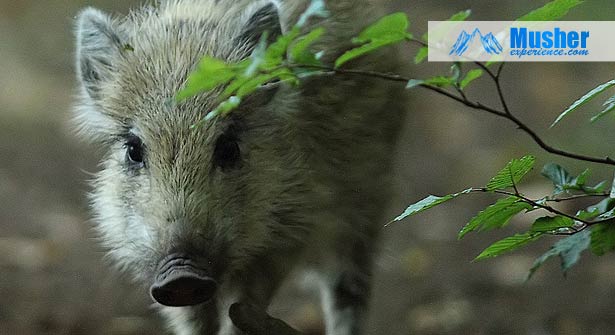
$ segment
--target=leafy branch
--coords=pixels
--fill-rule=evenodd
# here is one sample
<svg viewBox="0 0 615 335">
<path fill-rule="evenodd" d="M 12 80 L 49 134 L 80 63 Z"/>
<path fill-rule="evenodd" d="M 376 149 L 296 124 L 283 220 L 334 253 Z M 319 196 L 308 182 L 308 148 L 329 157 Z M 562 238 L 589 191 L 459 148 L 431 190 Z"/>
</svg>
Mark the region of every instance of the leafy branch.
<svg viewBox="0 0 615 335">
<path fill-rule="evenodd" d="M 356 45 L 328 64 L 323 61 L 323 55 L 331 54 L 325 50 L 315 50 L 316 43 L 327 33 L 323 27 L 307 30 L 305 24 L 310 16 L 323 16 L 327 14 L 323 0 L 314 0 L 295 27 L 269 45 L 265 34 L 248 59 L 233 63 L 205 56 L 196 71 L 189 76 L 186 86 L 176 96 L 178 104 L 202 92 L 217 90 L 219 101 L 218 107 L 208 113 L 201 122 L 205 122 L 217 117 L 224 117 L 238 108 L 246 97 L 260 89 L 280 85 L 301 85 L 305 78 L 316 76 L 359 76 L 404 83 L 407 89 L 419 87 L 453 100 L 469 108 L 485 112 L 510 121 L 529 136 L 543 150 L 555 155 L 592 163 L 615 166 L 615 161 L 608 156 L 595 157 L 563 150 L 545 142 L 536 131 L 514 114 L 505 96 L 502 80 L 504 64 L 474 63 L 475 68 L 465 72 L 460 63 L 453 63 L 450 74 L 424 79 L 415 79 L 403 75 L 345 67 L 351 61 L 385 47 L 403 43 L 415 43 L 420 47 L 413 61 L 418 64 L 428 57 L 429 50 L 426 33 L 419 39 L 409 32 L 409 19 L 404 13 L 396 13 L 383 17 L 365 29 L 351 41 Z M 473 188 L 444 196 L 431 195 L 411 205 L 390 223 L 397 222 L 451 200 L 472 193 L 489 193 L 505 196 L 479 213 L 467 223 L 459 233 L 460 240 L 470 232 L 491 230 L 506 227 L 513 217 L 525 213 L 540 210 L 549 214 L 534 221 L 529 229 L 494 243 L 477 256 L 476 260 L 494 257 L 519 248 L 548 235 L 568 235 L 554 244 L 550 250 L 538 259 L 530 270 L 528 278 L 547 260 L 558 255 L 561 259 L 564 273 L 579 260 L 581 252 L 589 248 L 597 256 L 615 249 L 615 191 L 607 192 L 607 181 L 591 186 L 587 184 L 589 168 L 573 178 L 561 165 L 547 164 L 542 171 L 542 175 L 552 181 L 554 188 L 553 194 L 537 199 L 531 199 L 521 192 L 520 181 L 534 168 L 535 158 L 531 156 L 511 160 L 485 187 Z M 554 0 L 517 20 L 557 20 L 582 2 L 577 0 Z M 491 80 L 499 101 L 499 107 L 492 107 L 469 97 L 466 88 L 485 74 Z M 615 85 L 615 79 L 593 89 L 564 110 L 552 125 L 557 124 L 568 115 Z M 556 208 L 552 204 L 600 197 L 600 202 L 571 214 Z M 605 108 L 591 119 L 592 123 L 615 110 L 615 95 L 604 103 Z M 472 14 L 469 10 L 457 13 L 449 18 L 450 21 L 464 21 Z"/>
<path fill-rule="evenodd" d="M 391 222 L 400 221 L 460 196 L 473 193 L 492 193 L 506 196 L 479 213 L 466 224 L 459 233 L 459 239 L 464 238 L 468 233 L 476 231 L 486 231 L 507 226 L 513 217 L 524 212 L 528 213 L 537 210 L 542 210 L 552 215 L 541 217 L 534 221 L 530 230 L 494 243 L 477 256 L 475 261 L 498 256 L 517 249 L 546 235 L 572 235 L 567 238 L 577 241 L 580 237 L 572 237 L 577 234 L 590 235 L 583 233 L 590 227 L 597 227 L 591 231 L 591 242 L 581 249 L 576 243 L 556 243 L 561 254 L 578 258 L 578 254 L 590 246 L 596 255 L 615 249 L 615 230 L 611 229 L 615 220 L 615 199 L 611 198 L 609 193 L 604 192 L 604 183 L 589 187 L 585 184 L 588 171 L 572 179 L 562 167 L 555 164 L 548 164 L 542 171 L 543 175 L 551 179 L 554 184 L 554 195 L 538 199 L 531 199 L 520 192 L 519 183 L 534 167 L 535 159 L 532 155 L 510 161 L 485 187 L 467 189 L 461 192 L 441 197 L 432 195 L 410 206 L 399 216 Z M 600 197 L 604 199 L 600 203 L 578 211 L 574 216 L 549 205 L 549 202 L 574 200 L 589 197 Z M 559 199 L 554 196 L 574 189 L 584 192 Z M 565 272 L 574 263 L 565 258 L 566 263 Z M 532 269 L 532 274 L 540 265 L 536 265 Z M 577 253 L 569 253 L 571 247 Z"/>
</svg>

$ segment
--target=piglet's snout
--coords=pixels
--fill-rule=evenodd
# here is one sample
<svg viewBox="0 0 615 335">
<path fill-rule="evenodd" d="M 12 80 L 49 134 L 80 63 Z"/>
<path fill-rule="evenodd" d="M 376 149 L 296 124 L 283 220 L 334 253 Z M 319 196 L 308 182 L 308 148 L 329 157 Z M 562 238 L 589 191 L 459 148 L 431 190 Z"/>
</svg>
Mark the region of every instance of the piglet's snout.
<svg viewBox="0 0 615 335">
<path fill-rule="evenodd" d="M 210 277 L 207 271 L 188 258 L 184 257 L 168 257 L 160 263 L 155 281 L 150 288 L 150 294 L 155 301 L 163 305 L 172 307 L 191 306 L 200 304 L 209 301 L 214 295 L 218 285 L 216 281 Z"/>
</svg>

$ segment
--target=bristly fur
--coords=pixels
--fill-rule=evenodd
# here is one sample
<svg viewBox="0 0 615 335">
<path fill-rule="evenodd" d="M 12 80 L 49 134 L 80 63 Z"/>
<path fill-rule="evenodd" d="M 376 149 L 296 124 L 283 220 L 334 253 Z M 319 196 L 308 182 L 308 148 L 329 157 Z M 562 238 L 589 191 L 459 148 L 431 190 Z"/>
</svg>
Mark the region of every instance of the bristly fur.
<svg viewBox="0 0 615 335">
<path fill-rule="evenodd" d="M 256 41 L 264 31 L 276 34 L 289 30 L 310 1 L 306 0 L 170 0 L 136 10 L 122 18 L 113 18 L 91 7 L 82 11 L 77 21 L 77 73 L 81 84 L 75 113 L 81 135 L 105 148 L 102 168 L 93 182 L 92 202 L 97 230 L 113 261 L 143 284 L 151 284 L 156 264 L 169 253 L 180 251 L 211 262 L 222 286 L 213 302 L 193 307 L 161 308 L 175 334 L 231 334 L 235 332 L 226 314 L 231 303 L 242 300 L 267 307 L 276 288 L 292 269 L 303 268 L 317 272 L 321 281 L 328 334 L 347 335 L 359 333 L 369 287 L 371 261 L 381 223 L 380 216 L 387 198 L 391 159 L 402 114 L 399 92 L 381 82 L 345 76 L 309 79 L 298 88 L 282 86 L 274 92 L 261 92 L 246 100 L 231 117 L 215 119 L 196 130 L 190 128 L 216 105 L 216 92 L 207 92 L 180 104 L 170 103 L 204 54 L 228 60 L 240 60 L 249 57 Z M 310 23 L 328 29 L 321 46 L 329 51 L 324 61 L 330 61 L 349 45 L 350 40 L 363 26 L 368 13 L 376 19 L 366 0 L 330 0 L 327 4 L 331 17 Z M 214 165 L 214 147 L 217 139 L 230 133 L 237 140 L 242 160 L 236 169 L 224 171 Z M 139 169 L 127 163 L 126 144 L 131 135 L 143 141 L 146 160 Z M 378 55 L 380 69 L 386 70 L 395 63 L 391 55 Z M 367 69 L 374 64 L 368 58 L 353 65 Z"/>
</svg>

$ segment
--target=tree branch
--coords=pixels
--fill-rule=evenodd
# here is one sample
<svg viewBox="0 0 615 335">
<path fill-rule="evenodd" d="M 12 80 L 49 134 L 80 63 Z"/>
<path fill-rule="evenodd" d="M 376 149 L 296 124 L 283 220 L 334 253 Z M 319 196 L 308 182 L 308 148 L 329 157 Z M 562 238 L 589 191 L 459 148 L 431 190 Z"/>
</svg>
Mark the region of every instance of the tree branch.
<svg viewBox="0 0 615 335">
<path fill-rule="evenodd" d="M 537 201 L 539 200 L 533 200 L 525 196 L 520 193 L 501 190 L 490 191 L 485 188 L 477 188 L 471 190 L 473 191 L 487 193 L 494 193 L 511 196 L 514 196 L 535 207 L 543 209 L 551 213 L 569 218 L 570 219 L 589 225 L 594 224 L 590 221 L 584 220 L 572 215 L 565 213 L 554 208 L 548 205 L 542 204 Z"/>
<path fill-rule="evenodd" d="M 597 197 L 606 197 L 610 195 L 609 193 L 599 193 L 595 194 L 578 194 L 566 197 L 560 198 L 547 198 L 546 201 L 549 202 L 561 202 L 580 199 L 582 198 Z"/>
<path fill-rule="evenodd" d="M 427 84 L 423 84 L 417 85 L 423 88 L 447 97 L 473 109 L 484 111 L 497 116 L 507 119 L 512 122 L 521 130 L 530 136 L 536 144 L 549 153 L 578 160 L 615 166 L 615 161 L 608 156 L 604 158 L 589 156 L 563 150 L 552 146 L 548 144 L 532 129 L 517 117 L 512 114 L 506 102 L 499 78 L 504 66 L 500 66 L 495 74 L 482 63 L 476 63 L 480 67 L 494 80 L 503 110 L 499 110 L 485 105 L 479 102 L 470 101 L 465 95 L 458 96 L 440 87 Z M 294 68 L 315 69 L 323 71 L 323 74 L 337 74 L 356 75 L 369 77 L 398 82 L 408 83 L 411 79 L 400 75 L 363 70 L 333 68 L 328 66 L 303 64 L 288 64 L 288 68 Z"/>
<path fill-rule="evenodd" d="M 611 223 L 615 223 L 615 218 L 611 218 L 593 221 L 582 219 L 573 215 L 568 214 L 550 206 L 539 202 L 539 200 L 534 200 L 527 197 L 515 190 L 515 192 L 511 192 L 503 190 L 489 190 L 486 188 L 472 188 L 470 192 L 493 193 L 516 197 L 534 207 L 542 209 L 548 212 L 568 218 L 579 224 L 579 226 L 567 227 L 571 231 L 553 232 L 552 235 L 573 235 L 582 231 L 591 226 L 599 224 Z M 596 194 L 594 195 L 579 195 L 566 198 L 546 200 L 547 201 L 563 201 L 576 199 L 584 197 L 595 196 L 608 196 L 608 194 Z"/>
</svg>

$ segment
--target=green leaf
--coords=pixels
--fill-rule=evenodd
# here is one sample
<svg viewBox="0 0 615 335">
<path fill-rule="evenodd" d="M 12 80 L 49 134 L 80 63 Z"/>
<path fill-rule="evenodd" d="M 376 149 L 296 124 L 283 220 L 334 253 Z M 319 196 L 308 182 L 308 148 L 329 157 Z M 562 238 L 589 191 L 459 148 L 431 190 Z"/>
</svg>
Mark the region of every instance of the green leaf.
<svg viewBox="0 0 615 335">
<path fill-rule="evenodd" d="M 460 82 L 459 86 L 462 90 L 466 87 L 473 81 L 479 78 L 483 75 L 483 71 L 480 69 L 473 69 L 467 73 L 464 79 Z"/>
<path fill-rule="evenodd" d="M 485 66 L 490 67 L 491 67 L 491 65 L 501 62 L 497 60 L 492 60 L 488 61 L 486 64 L 485 62 Z M 494 58 L 496 57 L 491 57 Z"/>
<path fill-rule="evenodd" d="M 598 203 L 587 208 L 587 211 L 592 213 L 597 212 L 596 216 L 607 212 L 615 208 L 615 199 L 609 197 L 604 199 Z"/>
<path fill-rule="evenodd" d="M 430 78 L 424 80 L 424 84 L 440 87 L 444 87 L 453 85 L 457 82 L 456 81 L 453 77 L 438 76 Z"/>
<path fill-rule="evenodd" d="M 298 27 L 302 27 L 306 25 L 308 21 L 311 17 L 318 17 L 325 18 L 329 16 L 329 12 L 326 10 L 326 6 L 324 0 L 312 0 L 310 4 L 304 13 L 300 17 L 297 24 Z"/>
<path fill-rule="evenodd" d="M 268 46 L 267 45 L 267 39 L 269 34 L 266 30 L 262 35 L 257 45 L 252 53 L 250 57 L 250 63 L 247 67 L 244 74 L 245 77 L 250 77 L 254 75 L 258 70 L 263 62 L 265 61 L 265 57 Z"/>
<path fill-rule="evenodd" d="M 552 181 L 554 185 L 554 194 L 559 194 L 563 192 L 570 187 L 575 185 L 574 180 L 570 175 L 566 169 L 557 164 L 553 163 L 549 163 L 544 166 L 541 174 Z"/>
<path fill-rule="evenodd" d="M 527 155 L 519 159 L 514 159 L 507 164 L 505 168 L 498 172 L 496 176 L 491 179 L 487 185 L 487 190 L 492 191 L 500 189 L 504 189 L 509 187 L 516 186 L 523 177 L 533 168 L 535 161 L 535 157 Z"/>
<path fill-rule="evenodd" d="M 598 203 L 590 206 L 583 210 L 578 211 L 575 216 L 582 220 L 591 220 L 597 218 L 595 217 L 608 216 L 615 208 L 615 199 L 609 197 L 602 200 Z"/>
<path fill-rule="evenodd" d="M 471 14 L 471 10 L 469 9 L 467 10 L 461 11 L 451 16 L 447 21 L 465 21 Z"/>
<path fill-rule="evenodd" d="M 220 95 L 219 99 L 222 100 L 228 99 L 228 98 L 236 93 L 238 89 L 239 89 L 254 77 L 250 76 L 250 77 L 244 75 L 240 75 L 228 84 L 228 85 L 225 89 Z"/>
<path fill-rule="evenodd" d="M 568 171 L 559 165 L 554 163 L 549 163 L 544 166 L 541 172 L 541 174 L 552 181 L 555 187 L 555 194 L 562 193 L 564 189 L 563 185 L 571 184 L 573 178 L 569 175 Z"/>
<path fill-rule="evenodd" d="M 556 0 L 548 3 L 544 6 L 533 11 L 516 20 L 519 21 L 552 21 L 557 20 L 561 18 L 567 14 L 569 10 L 576 6 L 577 6 L 584 2 L 580 0 Z"/>
<path fill-rule="evenodd" d="M 412 36 L 408 32 L 409 21 L 406 14 L 401 12 L 389 15 L 382 18 L 361 32 L 358 37 L 353 39 L 353 43 L 358 44 L 364 44 L 359 47 L 346 52 L 336 60 L 335 65 L 336 68 L 341 66 L 347 62 L 358 57 L 386 46 L 400 42 Z"/>
<path fill-rule="evenodd" d="M 378 41 L 374 41 L 372 42 L 353 49 L 346 52 L 340 57 L 336 60 L 335 67 L 338 68 L 347 62 L 381 48 L 390 44 L 389 41 L 380 40 Z"/>
<path fill-rule="evenodd" d="M 447 195 L 442 197 L 438 196 L 431 195 L 423 199 L 418 202 L 411 205 L 400 215 L 392 221 L 400 221 L 408 217 L 434 207 L 457 197 L 464 194 L 467 194 L 473 191 L 472 189 L 468 189 L 461 192 L 456 193 Z"/>
<path fill-rule="evenodd" d="M 252 93 L 265 84 L 271 82 L 278 80 L 288 80 L 294 78 L 293 74 L 290 70 L 285 68 L 281 68 L 272 72 L 259 75 L 245 82 L 236 92 L 236 96 L 242 98 Z"/>
<path fill-rule="evenodd" d="M 223 61 L 216 58 L 205 56 L 200 62 L 197 70 L 188 77 L 187 84 L 176 96 L 176 101 L 181 101 L 193 96 L 201 92 L 210 90 L 221 85 L 226 84 L 236 77 L 238 71 L 237 67 L 227 64 Z"/>
<path fill-rule="evenodd" d="M 592 209 L 594 210 L 579 210 L 574 216 L 582 220 L 590 220 L 595 218 L 599 215 L 602 214 L 596 209 Z"/>
<path fill-rule="evenodd" d="M 222 99 L 227 99 L 233 96 L 237 98 L 243 98 L 256 91 L 264 85 L 270 83 L 278 81 L 290 81 L 293 83 L 297 83 L 298 79 L 293 72 L 286 68 L 281 68 L 268 73 L 257 74 L 252 77 L 241 76 L 231 82 L 225 89 L 219 98 Z M 221 114 L 226 114 L 238 106 L 227 102 L 222 104 L 222 109 L 217 109 L 214 114 L 218 115 L 220 111 L 224 112 Z"/>
<path fill-rule="evenodd" d="M 309 51 L 309 47 L 315 42 L 322 37 L 325 32 L 325 28 L 317 28 L 306 35 L 299 38 L 297 42 L 290 48 L 289 52 L 291 60 L 296 63 L 301 64 L 305 64 L 309 65 L 320 64 L 317 58 L 313 53 Z"/>
<path fill-rule="evenodd" d="M 596 115 L 591 118 L 590 122 L 594 122 L 606 115 L 615 110 L 615 96 L 612 96 L 612 97 L 605 101 L 606 102 L 602 105 L 606 107 L 600 113 Z"/>
<path fill-rule="evenodd" d="M 582 191 L 588 194 L 602 193 L 606 187 L 606 182 L 602 182 L 592 187 L 586 185 L 587 179 L 590 173 L 589 169 L 584 170 L 581 174 L 573 178 L 564 168 L 557 164 L 549 163 L 543 167 L 541 174 L 552 181 L 554 185 L 554 194 L 556 195 L 571 190 L 575 190 Z"/>
<path fill-rule="evenodd" d="M 450 70 L 451 75 L 450 77 L 455 83 L 459 82 L 461 74 L 462 69 L 461 68 L 461 63 L 459 62 L 455 62 L 451 65 Z"/>
<path fill-rule="evenodd" d="M 425 81 L 424 80 L 412 79 L 410 80 L 409 80 L 406 86 L 406 89 L 409 89 L 414 88 L 421 85 L 425 83 Z"/>
<path fill-rule="evenodd" d="M 607 185 L 607 181 L 602 181 L 594 186 L 589 186 L 585 184 L 590 173 L 590 169 L 585 169 L 579 176 L 575 177 L 569 185 L 564 185 L 566 190 L 578 190 L 582 191 L 587 194 L 594 194 L 603 193 L 606 189 Z"/>
<path fill-rule="evenodd" d="M 477 229 L 481 231 L 504 227 L 509 223 L 510 219 L 522 211 L 531 209 L 532 206 L 522 201 L 518 197 L 510 196 L 510 197 L 499 199 L 495 204 L 491 205 L 477 215 L 465 226 L 463 228 L 458 235 L 459 240 L 462 238 L 468 233 Z"/>
<path fill-rule="evenodd" d="M 211 120 L 219 116 L 227 114 L 234 109 L 238 107 L 241 102 L 241 98 L 235 96 L 231 96 L 220 104 L 217 108 L 207 114 L 202 120 L 195 124 L 191 126 L 192 130 L 198 128 L 203 123 Z"/>
<path fill-rule="evenodd" d="M 220 115 L 224 115 L 228 113 L 234 109 L 238 107 L 241 102 L 241 98 L 236 96 L 232 96 L 223 102 L 213 111 L 205 118 L 210 119 L 214 116 Z"/>
<path fill-rule="evenodd" d="M 590 173 L 590 169 L 588 168 L 587 168 L 578 176 L 573 180 L 576 185 L 579 186 L 584 186 L 586 183 L 588 176 L 589 178 Z"/>
<path fill-rule="evenodd" d="M 608 186 L 606 181 L 601 181 L 601 182 L 592 187 L 588 186 L 583 186 L 583 188 L 582 190 L 586 193 L 591 194 L 602 193 L 606 190 L 607 186 Z"/>
<path fill-rule="evenodd" d="M 422 80 L 416 79 L 412 79 L 406 84 L 406 89 L 410 89 L 416 87 L 420 85 L 429 85 L 439 87 L 443 87 L 455 85 L 456 81 L 453 77 L 438 76 Z"/>
<path fill-rule="evenodd" d="M 284 59 L 292 42 L 294 42 L 300 34 L 299 28 L 295 27 L 286 34 L 281 36 L 273 43 L 267 48 L 265 55 L 265 60 L 261 66 L 260 69 L 264 71 L 270 71 L 280 66 Z"/>
<path fill-rule="evenodd" d="M 353 39 L 355 43 L 368 43 L 375 40 L 390 40 L 405 39 L 408 35 L 409 20 L 406 14 L 401 12 L 397 12 L 383 17 L 373 24 L 362 31 L 357 38 Z"/>
<path fill-rule="evenodd" d="M 615 216 L 615 209 L 612 209 L 608 211 L 599 215 L 597 218 L 600 220 L 604 220 L 613 219 Z"/>
<path fill-rule="evenodd" d="M 611 223 L 601 223 L 603 224 L 598 224 L 591 227 L 591 245 L 590 243 L 591 250 L 595 255 L 600 256 L 604 255 L 606 253 L 615 249 L 615 224 Z"/>
<path fill-rule="evenodd" d="M 539 233 L 547 233 L 556 231 L 562 228 L 568 228 L 572 227 L 575 223 L 573 219 L 566 217 L 560 215 L 552 217 L 547 216 L 536 219 L 532 226 L 530 232 Z"/>
<path fill-rule="evenodd" d="M 524 246 L 533 241 L 537 240 L 543 234 L 537 233 L 532 233 L 528 232 L 523 234 L 517 234 L 494 243 L 486 249 L 473 260 L 477 261 L 498 256 L 504 253 L 512 251 Z"/>
<path fill-rule="evenodd" d="M 426 47 L 421 47 L 416 55 L 414 60 L 415 64 L 419 64 L 423 62 L 426 58 L 428 55 L 428 48 Z"/>
<path fill-rule="evenodd" d="M 563 112 L 558 116 L 551 126 L 553 127 L 573 111 L 590 101 L 597 96 L 606 90 L 614 86 L 615 84 L 615 79 L 600 85 L 589 92 L 576 101 Z"/>
<path fill-rule="evenodd" d="M 584 230 L 568 237 L 562 239 L 557 242 L 544 254 L 535 261 L 528 274 L 526 280 L 530 279 L 536 271 L 539 268 L 548 260 L 556 256 L 559 256 L 561 260 L 561 268 L 564 274 L 574 265 L 577 263 L 582 252 L 589 248 L 590 244 L 590 230 Z"/>
</svg>

